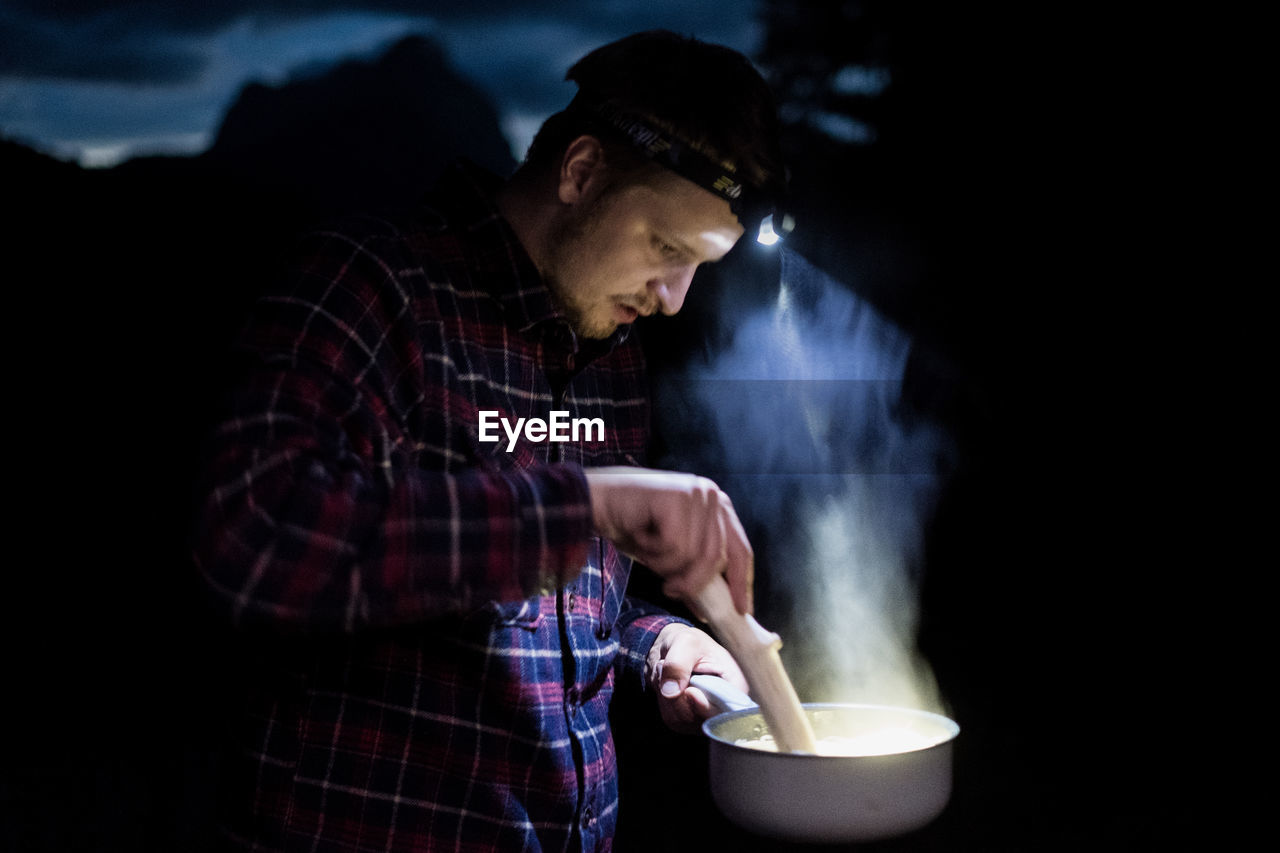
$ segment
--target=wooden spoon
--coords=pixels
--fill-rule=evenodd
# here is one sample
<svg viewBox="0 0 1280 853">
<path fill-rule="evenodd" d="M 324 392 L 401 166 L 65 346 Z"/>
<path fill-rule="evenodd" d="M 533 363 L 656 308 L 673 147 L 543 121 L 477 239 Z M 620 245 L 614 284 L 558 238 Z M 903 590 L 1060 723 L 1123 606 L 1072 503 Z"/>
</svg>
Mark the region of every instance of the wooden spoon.
<svg viewBox="0 0 1280 853">
<path fill-rule="evenodd" d="M 739 613 L 733 603 L 730 591 L 723 577 L 718 576 L 692 599 L 693 608 L 709 625 L 741 668 L 777 746 L 779 752 L 817 752 L 814 733 L 782 664 L 778 651 L 782 641 L 777 634 L 766 630 L 751 616 Z"/>
</svg>

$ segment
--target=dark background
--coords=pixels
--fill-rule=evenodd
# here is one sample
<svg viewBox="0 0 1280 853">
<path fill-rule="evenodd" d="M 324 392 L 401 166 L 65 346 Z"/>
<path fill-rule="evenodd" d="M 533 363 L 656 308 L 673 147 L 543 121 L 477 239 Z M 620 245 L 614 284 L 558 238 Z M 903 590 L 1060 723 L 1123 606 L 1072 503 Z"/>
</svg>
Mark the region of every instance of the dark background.
<svg viewBox="0 0 1280 853">
<path fill-rule="evenodd" d="M 1196 674 L 1206 666 L 1192 646 L 1178 559 L 1155 472 L 1146 367 L 1158 360 L 1142 330 L 1153 315 L 1135 293 L 1134 237 L 1123 218 L 1131 189 L 1112 169 L 1126 123 L 1116 81 L 1085 37 L 1098 24 L 946 4 L 769 4 L 762 65 L 792 117 L 787 137 L 799 227 L 789 245 L 849 285 L 914 338 L 917 402 L 955 434 L 959 451 L 927 530 L 919 641 L 964 732 L 956 743 L 955 794 L 944 816 L 917 833 L 860 850 L 1153 850 L 1196 833 L 1219 784 L 1180 748 Z M 206 622 L 183 554 L 192 463 L 219 381 L 222 346 L 290 238 L 351 207 L 393 210 L 412 204 L 446 162 L 462 154 L 503 173 L 513 167 L 493 109 L 429 39 L 408 39 L 372 63 L 348 63 L 304 84 L 248 88 L 228 112 L 213 148 L 198 157 L 137 159 L 108 170 L 85 171 L 12 142 L 0 143 L 9 308 L 11 478 L 25 556 L 11 558 L 5 641 L 7 710 L 0 781 L 0 848 L 11 850 L 203 850 L 228 670 L 216 629 Z M 705 789 L 706 743 L 665 733 L 649 716 L 619 708 L 623 801 L 619 850 L 789 849 L 735 830 L 717 815 Z M 656 368 L 674 366 L 718 330 L 695 298 L 681 325 L 654 328 Z M 878 98 L 833 98 L 819 83 L 849 61 L 891 69 L 893 85 Z M 872 144 L 839 144 L 800 120 L 819 108 L 855 116 L 878 130 Z"/>
</svg>

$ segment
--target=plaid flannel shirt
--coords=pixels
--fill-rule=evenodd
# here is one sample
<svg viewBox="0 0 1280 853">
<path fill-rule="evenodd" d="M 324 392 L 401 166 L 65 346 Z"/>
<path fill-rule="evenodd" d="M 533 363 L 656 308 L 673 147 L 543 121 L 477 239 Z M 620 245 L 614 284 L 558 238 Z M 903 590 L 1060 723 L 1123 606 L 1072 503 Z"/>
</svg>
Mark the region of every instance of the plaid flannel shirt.
<svg viewBox="0 0 1280 853">
<path fill-rule="evenodd" d="M 260 300 L 241 343 L 250 365 L 208 449 L 194 557 L 213 598 L 254 638 L 258 668 L 223 771 L 220 832 L 233 849 L 331 851 L 607 850 L 616 821 L 617 783 L 607 709 L 618 678 L 643 679 L 643 659 L 670 616 L 624 597 L 631 562 L 593 534 L 583 466 L 637 463 L 647 439 L 648 404 L 641 349 L 622 332 L 605 342 L 578 341 L 555 309 L 533 265 L 493 206 L 488 176 L 461 166 L 446 177 L 433 204 L 404 229 L 376 220 L 310 237 L 287 287 Z M 604 441 L 489 443 L 478 441 L 478 412 L 545 419 L 553 408 L 605 422 Z"/>
</svg>

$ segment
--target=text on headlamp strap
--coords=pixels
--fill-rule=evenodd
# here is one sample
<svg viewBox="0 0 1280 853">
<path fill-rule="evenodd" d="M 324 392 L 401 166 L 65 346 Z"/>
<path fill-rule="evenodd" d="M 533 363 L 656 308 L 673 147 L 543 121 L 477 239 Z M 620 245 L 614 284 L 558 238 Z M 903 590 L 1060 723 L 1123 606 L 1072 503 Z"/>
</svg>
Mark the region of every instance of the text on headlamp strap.
<svg viewBox="0 0 1280 853">
<path fill-rule="evenodd" d="M 574 99 L 569 108 L 584 112 L 602 121 L 621 134 L 646 156 L 727 200 L 736 215 L 741 213 L 739 202 L 751 189 L 725 167 L 686 143 L 670 137 L 635 114 L 625 112 L 608 103 L 592 102 L 579 96 Z"/>
</svg>

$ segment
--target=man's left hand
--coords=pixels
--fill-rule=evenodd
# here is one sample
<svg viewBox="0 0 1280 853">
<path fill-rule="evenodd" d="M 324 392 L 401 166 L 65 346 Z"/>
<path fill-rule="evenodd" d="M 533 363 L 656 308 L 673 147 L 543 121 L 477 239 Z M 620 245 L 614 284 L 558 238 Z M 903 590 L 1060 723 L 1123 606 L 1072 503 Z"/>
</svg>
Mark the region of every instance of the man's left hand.
<svg viewBox="0 0 1280 853">
<path fill-rule="evenodd" d="M 680 623 L 671 623 L 661 630 L 646 659 L 646 677 L 657 693 L 660 713 L 666 725 L 677 732 L 696 733 L 702 721 L 718 713 L 701 690 L 688 684 L 690 676 L 696 673 L 718 674 L 744 692 L 748 689 L 747 681 L 729 652 L 702 630 Z"/>
</svg>

